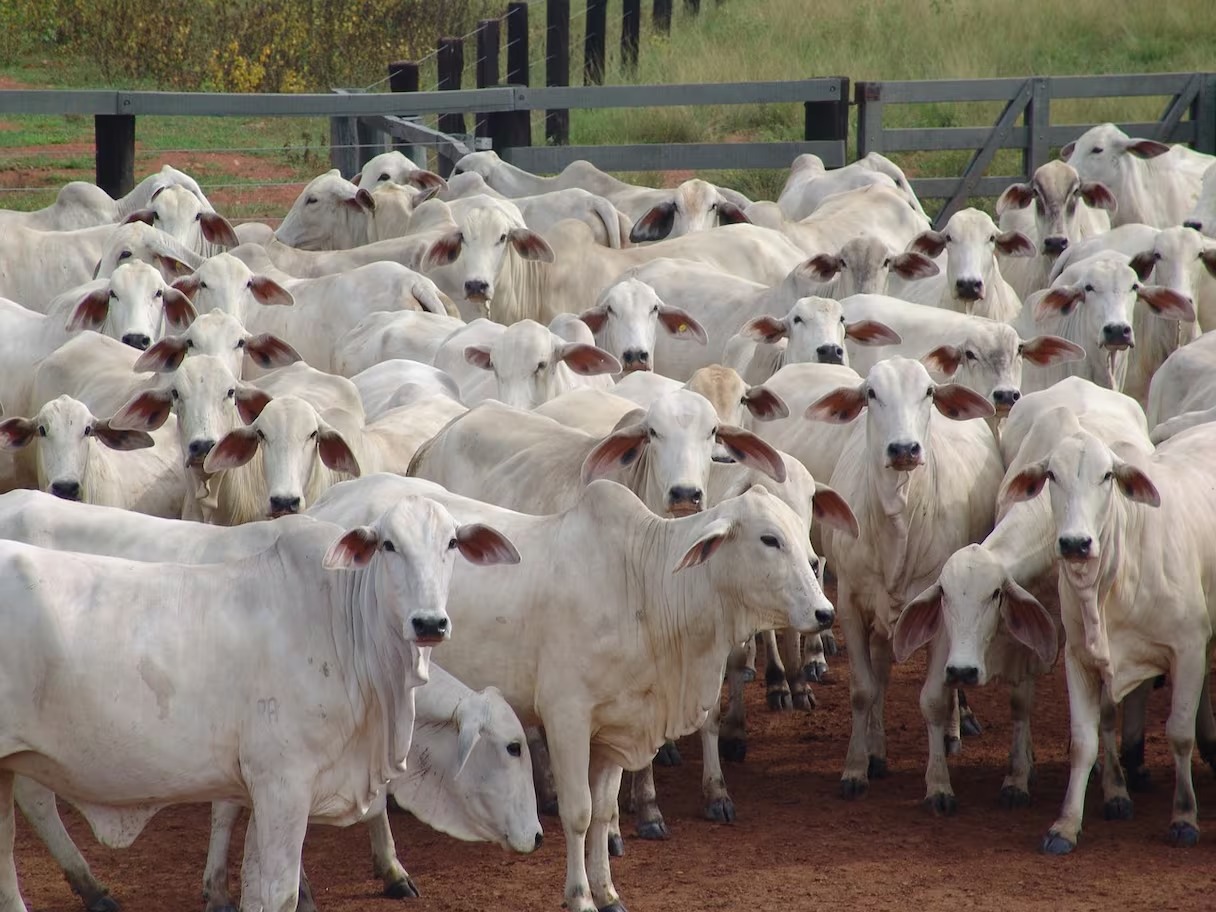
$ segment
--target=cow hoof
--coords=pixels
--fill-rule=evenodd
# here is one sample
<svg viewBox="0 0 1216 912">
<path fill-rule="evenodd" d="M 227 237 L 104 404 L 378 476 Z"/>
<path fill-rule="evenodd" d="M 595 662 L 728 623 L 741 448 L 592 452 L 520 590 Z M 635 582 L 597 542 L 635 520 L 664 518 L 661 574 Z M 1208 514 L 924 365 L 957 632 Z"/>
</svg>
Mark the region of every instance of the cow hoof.
<svg viewBox="0 0 1216 912">
<path fill-rule="evenodd" d="M 870 756 L 868 764 L 867 779 L 879 779 L 886 778 L 888 774 L 888 764 L 885 758 Z"/>
<path fill-rule="evenodd" d="M 947 735 L 945 738 L 945 751 L 948 756 L 957 756 L 961 754 L 962 750 L 962 744 L 961 739 Z"/>
<path fill-rule="evenodd" d="M 1176 822 L 1171 824 L 1167 834 L 1167 840 L 1170 845 L 1175 847 L 1188 848 L 1195 846 L 1199 840 L 1199 830 L 1191 824 L 1183 822 Z"/>
<path fill-rule="evenodd" d="M 1076 843 L 1059 834 L 1050 832 L 1043 840 L 1041 844 L 1041 852 L 1045 854 L 1054 855 L 1064 855 L 1069 854 L 1075 849 Z"/>
<path fill-rule="evenodd" d="M 623 904 L 619 901 L 599 908 L 598 912 L 627 912 L 627 911 Z"/>
<path fill-rule="evenodd" d="M 542 816 L 556 817 L 559 816 L 559 810 L 557 798 L 553 798 L 548 800 L 542 801 L 539 805 L 539 810 Z"/>
<path fill-rule="evenodd" d="M 767 695 L 767 705 L 770 710 L 778 712 L 792 709 L 792 699 L 791 694 L 786 691 L 770 691 Z"/>
<path fill-rule="evenodd" d="M 1028 792 L 1014 786 L 1006 786 L 1002 788 L 1000 795 L 1000 801 L 1001 807 L 1008 810 L 1029 807 L 1030 803 L 1030 796 Z"/>
<path fill-rule="evenodd" d="M 712 821 L 722 823 L 733 823 L 736 816 L 735 808 L 732 800 L 728 797 L 713 800 L 705 806 L 705 817 Z"/>
<path fill-rule="evenodd" d="M 973 713 L 969 712 L 961 716 L 960 723 L 961 734 L 966 737 L 979 737 L 982 733 L 982 727 Z"/>
<path fill-rule="evenodd" d="M 394 899 L 407 899 L 420 898 L 421 895 L 416 885 L 408 875 L 385 887 L 384 894 L 388 897 Z"/>
<path fill-rule="evenodd" d="M 619 858 L 624 856 L 624 845 L 623 840 L 620 834 L 611 834 L 608 838 L 608 853 L 610 857 Z"/>
<path fill-rule="evenodd" d="M 958 802 L 955 795 L 947 793 L 938 793 L 927 797 L 924 801 L 924 806 L 936 816 L 952 816 L 957 812 L 958 806 Z"/>
<path fill-rule="evenodd" d="M 660 766 L 667 767 L 672 767 L 682 765 L 682 757 L 674 743 L 669 741 L 664 743 L 655 756 L 654 763 Z"/>
<path fill-rule="evenodd" d="M 1146 792 L 1150 790 L 1151 786 L 1151 775 L 1149 769 L 1145 766 L 1139 766 L 1133 769 L 1125 769 L 1125 779 L 1128 790 L 1134 792 Z"/>
<path fill-rule="evenodd" d="M 663 820 L 660 819 L 656 821 L 644 821 L 638 823 L 636 829 L 637 835 L 641 838 L 651 840 L 665 840 L 669 838 L 669 832 Z"/>
<path fill-rule="evenodd" d="M 756 669 L 749 667 L 745 667 L 741 673 L 741 678 L 744 683 L 751 683 L 755 681 L 757 677 Z"/>
<path fill-rule="evenodd" d="M 88 912 L 119 912 L 121 907 L 117 901 L 108 895 L 102 895 L 96 899 L 93 903 L 88 906 Z M 213 912 L 237 912 L 236 908 L 232 906 L 226 906 L 221 909 L 213 910 Z"/>
<path fill-rule="evenodd" d="M 818 705 L 813 693 L 808 690 L 804 693 L 794 694 L 792 697 L 792 706 L 794 710 L 804 711 L 808 712 L 812 710 Z"/>
<path fill-rule="evenodd" d="M 841 653 L 841 650 L 834 635 L 830 632 L 820 632 L 821 642 L 825 656 L 833 657 Z"/>
<path fill-rule="evenodd" d="M 847 800 L 855 800 L 864 797 L 868 790 L 868 781 L 864 779 L 850 778 L 845 778 L 841 780 L 839 791 L 840 797 Z"/>
<path fill-rule="evenodd" d="M 724 760 L 735 763 L 739 763 L 744 762 L 747 751 L 747 743 L 745 739 L 739 738 L 719 738 L 719 756 Z"/>
<path fill-rule="evenodd" d="M 808 681 L 820 683 L 825 680 L 828 669 L 826 662 L 820 661 L 812 661 L 804 665 L 803 672 Z"/>
<path fill-rule="evenodd" d="M 1115 797 L 1105 802 L 1103 806 L 1103 812 L 1105 820 L 1129 820 L 1133 819 L 1134 814 L 1132 801 L 1128 798 L 1120 797 Z"/>
</svg>

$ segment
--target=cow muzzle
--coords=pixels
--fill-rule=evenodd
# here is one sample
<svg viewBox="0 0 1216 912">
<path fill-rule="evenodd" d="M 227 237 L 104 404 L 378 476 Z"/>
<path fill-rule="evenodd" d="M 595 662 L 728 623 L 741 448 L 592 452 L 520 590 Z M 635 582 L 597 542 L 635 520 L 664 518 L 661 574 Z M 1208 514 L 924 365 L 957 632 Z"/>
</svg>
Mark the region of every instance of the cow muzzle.
<svg viewBox="0 0 1216 912">
<path fill-rule="evenodd" d="M 1042 245 L 1042 251 L 1044 255 L 1054 258 L 1057 257 L 1067 249 L 1069 244 L 1068 238 L 1063 236 L 1052 236 L 1044 238 Z"/>
<path fill-rule="evenodd" d="M 1094 556 L 1092 551 L 1093 541 L 1091 537 L 1083 535 L 1059 536 L 1057 543 L 1060 556 L 1063 560 L 1079 562 L 1090 560 Z"/>
<path fill-rule="evenodd" d="M 491 291 L 489 283 L 481 280 L 471 280 L 465 282 L 464 287 L 466 300 L 472 303 L 483 304 L 487 303 L 490 299 L 491 295 Z"/>
<path fill-rule="evenodd" d="M 983 279 L 975 278 L 960 278 L 955 282 L 956 296 L 960 300 L 972 302 L 982 300 L 985 292 Z"/>
<path fill-rule="evenodd" d="M 637 371 L 647 371 L 651 370 L 650 358 L 650 352 L 633 349 L 624 352 L 622 356 L 621 362 L 623 366 L 624 373 L 629 373 Z"/>
<path fill-rule="evenodd" d="M 284 516 L 298 514 L 301 507 L 301 498 L 297 496 L 273 496 L 269 498 L 269 508 L 267 516 L 271 519 L 275 519 Z"/>
<path fill-rule="evenodd" d="M 816 359 L 818 363 L 831 364 L 843 364 L 844 350 L 842 346 L 834 343 L 830 343 L 819 346 L 816 350 Z"/>
<path fill-rule="evenodd" d="M 892 443 L 887 446 L 887 464 L 889 468 L 898 471 L 910 471 L 924 464 L 923 448 L 919 442 L 910 443 Z"/>
<path fill-rule="evenodd" d="M 1101 347 L 1113 351 L 1123 351 L 1134 347 L 1134 339 L 1132 327 L 1125 323 L 1114 323 L 1103 326 Z"/>
<path fill-rule="evenodd" d="M 998 389 L 993 391 L 992 396 L 995 410 L 998 415 L 1006 415 L 1021 397 L 1021 392 L 1017 389 Z"/>
<path fill-rule="evenodd" d="M 186 467 L 201 467 L 206 457 L 215 446 L 215 441 L 210 439 L 192 440 L 188 445 L 187 450 Z"/>
<path fill-rule="evenodd" d="M 964 666 L 948 665 L 946 668 L 946 680 L 947 684 L 956 686 L 965 685 L 973 686 L 978 684 L 979 678 L 978 669 L 974 666 Z"/>
<path fill-rule="evenodd" d="M 669 516 L 676 518 L 692 515 L 702 511 L 704 504 L 704 494 L 700 488 L 689 486 L 675 486 L 669 490 L 667 512 Z"/>
<path fill-rule="evenodd" d="M 412 618 L 411 625 L 414 635 L 413 639 L 419 646 L 432 646 L 443 642 L 450 634 L 450 622 L 446 617 L 439 618 Z"/>
<path fill-rule="evenodd" d="M 75 481 L 61 481 L 52 482 L 48 491 L 54 496 L 69 501 L 81 501 L 81 486 L 79 482 Z"/>
</svg>

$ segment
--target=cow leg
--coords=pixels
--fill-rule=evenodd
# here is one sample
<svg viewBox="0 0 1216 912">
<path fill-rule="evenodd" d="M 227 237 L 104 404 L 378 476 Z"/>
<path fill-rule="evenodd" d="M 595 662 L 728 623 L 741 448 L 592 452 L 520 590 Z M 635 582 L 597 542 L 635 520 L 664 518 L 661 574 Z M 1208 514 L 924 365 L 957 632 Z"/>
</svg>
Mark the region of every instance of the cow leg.
<svg viewBox="0 0 1216 912">
<path fill-rule="evenodd" d="M 1099 733 L 1103 759 L 1102 774 L 1101 778 L 1104 798 L 1103 814 L 1106 820 L 1120 820 L 1131 819 L 1133 815 L 1133 805 L 1127 790 L 1127 785 L 1117 750 L 1116 725 L 1117 706 L 1109 697 L 1104 687 L 1100 699 L 1099 724 Z"/>
<path fill-rule="evenodd" d="M 706 721 L 700 729 L 703 762 L 702 783 L 703 794 L 706 803 L 704 813 L 707 819 L 718 822 L 731 823 L 735 818 L 735 808 L 726 788 L 719 753 L 720 706 L 716 705 L 709 710 Z"/>
<path fill-rule="evenodd" d="M 1152 680 L 1145 680 L 1122 700 L 1121 749 L 1119 757 L 1129 791 L 1146 791 L 1150 783 L 1150 773 L 1145 761 L 1145 718 L 1148 698 L 1153 688 Z"/>
<path fill-rule="evenodd" d="M 545 734 L 537 726 L 528 726 L 525 731 L 532 762 L 534 785 L 540 813 L 549 816 L 558 815 L 557 796 Z"/>
<path fill-rule="evenodd" d="M 1029 673 L 1023 680 L 1010 687 L 1010 709 L 1012 725 L 1012 741 L 1010 753 L 1010 773 L 1005 777 L 1000 794 L 1001 806 L 1010 809 L 1029 806 L 1030 801 L 1029 784 L 1033 769 L 1033 752 L 1031 736 L 1030 718 L 1033 705 L 1035 680 Z"/>
<path fill-rule="evenodd" d="M 635 825 L 637 835 L 644 839 L 663 840 L 668 838 L 669 833 L 657 802 L 657 795 L 653 773 L 653 766 L 649 764 L 644 769 L 634 773 L 632 785 L 632 803 L 637 819 Z"/>
<path fill-rule="evenodd" d="M 757 634 L 749 637 L 742 645 L 745 657 L 742 673 L 746 684 L 756 680 L 756 667 L 757 647 L 760 635 Z"/>
<path fill-rule="evenodd" d="M 868 768 L 869 778 L 885 778 L 887 774 L 887 756 L 884 719 L 885 713 L 885 697 L 889 682 L 893 656 L 890 638 L 877 631 L 872 631 L 869 645 L 871 657 L 871 664 L 876 684 L 876 688 L 868 726 Z"/>
<path fill-rule="evenodd" d="M 241 805 L 234 802 L 220 801 L 212 803 L 210 837 L 204 875 L 203 894 L 206 912 L 234 912 L 235 907 L 230 898 L 228 870 L 231 837 L 241 811 Z"/>
<path fill-rule="evenodd" d="M 1175 761 L 1175 787 L 1171 822 L 1168 833 L 1168 841 L 1176 847 L 1192 847 L 1199 839 L 1197 804 L 1192 779 L 1192 756 L 1195 744 L 1196 718 L 1201 692 L 1206 689 L 1207 664 L 1208 660 L 1206 646 L 1176 656 L 1172 670 L 1173 684 L 1170 713 L 1165 727 Z"/>
<path fill-rule="evenodd" d="M 592 800 L 590 785 L 590 731 L 575 724 L 568 724 L 560 730 L 550 728 L 550 749 L 557 792 L 559 813 L 566 841 L 566 879 L 564 895 L 567 912 L 599 912 L 592 899 L 586 864 L 586 839 L 591 820 Z"/>
<path fill-rule="evenodd" d="M 801 635 L 795 630 L 788 628 L 782 631 L 781 648 L 782 661 L 786 671 L 786 681 L 792 697 L 792 707 L 797 710 L 810 711 L 817 704 L 808 684 L 802 660 Z"/>
<path fill-rule="evenodd" d="M 850 799 L 860 797 L 868 790 L 869 762 L 867 731 L 877 688 L 870 660 L 869 637 L 864 621 L 851 603 L 847 582 L 843 579 L 838 582 L 838 611 L 850 656 L 850 694 L 852 713 L 852 730 L 840 788 L 841 797 Z"/>
<path fill-rule="evenodd" d="M 0 912 L 27 912 L 19 892 L 14 856 L 15 832 L 14 785 L 15 774 L 10 771 L 0 769 Z"/>
<path fill-rule="evenodd" d="M 370 840 L 374 875 L 383 881 L 385 895 L 391 898 L 398 899 L 418 898 L 420 894 L 416 886 L 397 857 L 395 845 L 388 817 L 387 808 L 367 821 Z"/>
<path fill-rule="evenodd" d="M 593 754 L 589 766 L 591 809 L 590 825 L 587 836 L 588 861 L 587 868 L 592 901 L 601 912 L 626 912 L 611 880 L 610 865 L 609 836 L 611 831 L 612 812 L 621 783 L 622 769 Z"/>
<path fill-rule="evenodd" d="M 1085 792 L 1089 776 L 1098 754 L 1098 732 L 1100 709 L 1100 683 L 1074 655 L 1070 648 L 1065 648 L 1065 669 L 1069 697 L 1071 742 L 1069 783 L 1061 815 L 1051 827 L 1041 846 L 1042 850 L 1049 854 L 1067 854 L 1075 848 L 1081 831 Z"/>
<path fill-rule="evenodd" d="M 766 669 L 765 676 L 767 704 L 770 710 L 781 711 L 792 708 L 792 700 L 786 680 L 786 670 L 782 662 L 782 657 L 779 649 L 775 630 L 764 631 L 766 659 Z"/>
<path fill-rule="evenodd" d="M 948 644 L 945 636 L 938 636 L 931 643 L 925 680 L 920 693 L 920 707 L 927 726 L 929 755 L 925 774 L 926 790 L 925 807 L 939 815 L 951 815 L 957 811 L 957 800 L 952 789 L 946 759 L 946 738 L 952 710 L 951 689 L 946 686 L 945 674 Z"/>
<path fill-rule="evenodd" d="M 982 734 L 982 728 L 974 712 L 970 707 L 966 699 L 965 692 L 960 688 L 957 693 L 960 721 L 960 734 L 969 737 L 977 737 Z"/>
<path fill-rule="evenodd" d="M 745 685 L 747 681 L 742 664 L 744 658 L 743 649 L 732 649 L 727 661 L 726 680 L 728 688 L 728 709 L 723 717 L 720 713 L 719 730 L 715 757 L 720 756 L 730 762 L 741 762 L 745 759 L 747 747 L 746 732 L 746 710 L 744 698 Z"/>
<path fill-rule="evenodd" d="M 951 692 L 951 710 L 948 729 L 946 736 L 947 753 L 951 756 L 956 756 L 962 753 L 961 726 L 961 715 L 958 697 L 960 692 L 955 687 Z"/>
<path fill-rule="evenodd" d="M 253 833 L 260 864 L 258 891 L 252 895 L 261 896 L 262 912 L 296 912 L 299 897 L 302 847 L 307 827 L 310 802 L 307 794 L 297 794 L 280 784 L 261 786 L 255 782 L 251 788 Z"/>
<path fill-rule="evenodd" d="M 1213 715 L 1210 692 L 1210 673 L 1205 675 L 1196 718 L 1196 739 L 1201 759 L 1216 772 L 1216 720 Z"/>
<path fill-rule="evenodd" d="M 804 646 L 804 651 L 801 657 L 801 663 L 804 677 L 809 681 L 822 682 L 825 678 L 828 668 L 826 658 L 824 633 L 806 636 Z"/>
<path fill-rule="evenodd" d="M 53 792 L 44 786 L 20 775 L 15 781 L 14 788 L 15 801 L 60 867 L 72 890 L 80 896 L 88 912 L 117 912 L 119 906 L 108 894 L 108 890 L 95 879 L 87 863 L 68 834 L 57 811 L 56 798 Z"/>
</svg>

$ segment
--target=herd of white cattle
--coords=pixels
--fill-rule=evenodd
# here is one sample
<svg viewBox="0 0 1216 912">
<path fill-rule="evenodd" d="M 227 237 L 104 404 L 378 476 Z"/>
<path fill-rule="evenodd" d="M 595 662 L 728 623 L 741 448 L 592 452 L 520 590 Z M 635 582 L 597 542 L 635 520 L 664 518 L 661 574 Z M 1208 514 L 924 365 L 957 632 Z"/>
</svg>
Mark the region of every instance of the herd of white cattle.
<svg viewBox="0 0 1216 912">
<path fill-rule="evenodd" d="M 1000 678 L 1010 685 L 1013 741 L 1000 803 L 1026 806 L 1034 767 L 1030 728 L 1035 680 L 1056 662 L 1061 628 L 1071 716 L 1071 777 L 1063 809 L 1041 846 L 1055 855 L 1076 848 L 1089 772 L 1099 760 L 1106 816 L 1131 816 L 1130 792 L 1144 783 L 1144 704 L 1156 678 L 1169 676 L 1175 789 L 1168 839 L 1187 847 L 1199 838 L 1191 753 L 1216 763 L 1216 729 L 1206 687 L 1216 596 L 1216 339 L 1216 208 L 1213 157 L 1126 135 L 1110 124 L 1091 129 L 997 202 L 998 218 L 967 208 L 933 231 L 902 170 L 877 154 L 833 172 L 801 155 L 775 204 L 692 179 L 672 190 L 632 186 L 579 161 L 555 177 L 535 177 L 484 151 L 465 157 L 447 182 L 394 152 L 376 157 L 351 181 L 332 170 L 309 183 L 278 228 L 225 221 L 190 177 L 167 166 L 117 202 L 91 184 L 70 183 L 40 212 L 0 211 L 0 588 L 0 912 L 24 912 L 13 857 L 16 803 L 92 912 L 117 908 L 59 822 L 56 794 L 78 807 L 103 843 L 127 846 L 156 811 L 173 803 L 212 802 L 212 838 L 203 887 L 209 912 L 231 911 L 227 850 L 241 806 L 251 808 L 242 867 L 241 910 L 315 909 L 299 862 L 307 823 L 370 824 L 374 865 L 390 896 L 418 895 L 391 842 L 386 796 L 443 832 L 528 853 L 542 842 L 538 807 L 558 810 L 567 846 L 564 900 L 570 912 L 623 911 L 608 865 L 623 850 L 618 809 L 622 770 L 635 770 L 628 801 L 641 837 L 666 838 L 649 763 L 676 759 L 669 741 L 700 729 L 706 816 L 735 818 L 718 757 L 741 759 L 753 633 L 765 633 L 769 707 L 808 709 L 834 647 L 836 610 L 848 650 L 853 725 L 840 792 L 856 799 L 888 771 L 883 715 L 891 665 L 926 647 L 927 806 L 942 815 L 957 809 L 946 760 L 975 729 L 963 690 Z M 835 610 L 820 586 L 826 567 L 838 581 Z"/>
</svg>

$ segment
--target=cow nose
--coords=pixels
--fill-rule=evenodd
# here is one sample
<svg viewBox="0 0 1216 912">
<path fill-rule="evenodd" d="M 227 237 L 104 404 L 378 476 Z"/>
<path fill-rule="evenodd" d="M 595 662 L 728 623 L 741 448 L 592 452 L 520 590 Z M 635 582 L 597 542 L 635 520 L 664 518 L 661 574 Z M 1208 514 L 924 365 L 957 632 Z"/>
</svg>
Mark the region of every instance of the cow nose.
<svg viewBox="0 0 1216 912">
<path fill-rule="evenodd" d="M 478 280 L 469 280 L 464 283 L 465 294 L 467 298 L 487 298 L 489 290 L 489 285 L 486 281 Z"/>
<path fill-rule="evenodd" d="M 125 344 L 140 350 L 147 350 L 151 343 L 151 339 L 148 335 L 140 333 L 128 333 L 123 336 L 121 341 Z"/>
<path fill-rule="evenodd" d="M 1085 559 L 1091 555 L 1092 538 L 1087 536 L 1061 536 L 1058 540 L 1058 545 L 1061 556 L 1067 558 Z"/>
<path fill-rule="evenodd" d="M 535 836 L 534 843 L 534 848 L 540 848 L 543 842 L 544 837 L 542 833 L 538 832 Z"/>
<path fill-rule="evenodd" d="M 447 634 L 449 623 L 447 618 L 432 619 L 414 618 L 411 623 L 417 640 L 423 642 L 440 640 Z"/>
<path fill-rule="evenodd" d="M 81 489 L 79 482 L 73 481 L 55 481 L 50 486 L 50 493 L 59 498 L 72 501 L 80 501 Z"/>
<path fill-rule="evenodd" d="M 948 684 L 955 685 L 976 685 L 978 682 L 978 669 L 973 666 L 958 666 L 948 665 L 946 669 L 946 679 Z"/>
<path fill-rule="evenodd" d="M 1195 220 L 1183 220 L 1183 227 L 1190 228 L 1197 231 L 1202 231 L 1202 222 Z"/>
<path fill-rule="evenodd" d="M 1055 256 L 1061 254 L 1067 249 L 1069 242 L 1067 238 L 1062 236 L 1052 236 L 1044 239 L 1043 244 L 1043 249 L 1045 253 Z"/>
<path fill-rule="evenodd" d="M 819 346 L 816 350 L 817 361 L 820 363 L 833 364 L 843 364 L 844 348 L 836 343 L 830 343 Z"/>
<path fill-rule="evenodd" d="M 1102 332 L 1102 345 L 1109 348 L 1126 348 L 1133 345 L 1133 334 L 1132 327 L 1125 323 L 1111 323 L 1104 326 Z"/>
<path fill-rule="evenodd" d="M 271 496 L 269 500 L 270 502 L 271 513 L 275 515 L 299 513 L 301 498 L 297 496 Z"/>
<path fill-rule="evenodd" d="M 917 442 L 911 443 L 892 443 L 888 445 L 887 450 L 888 459 L 894 468 L 908 468 L 921 463 L 922 446 Z"/>
<path fill-rule="evenodd" d="M 983 297 L 984 285 L 982 280 L 977 278 L 971 278 L 963 279 L 961 278 L 956 281 L 956 289 L 957 295 L 960 299 L 972 301 L 978 300 Z"/>
<path fill-rule="evenodd" d="M 673 511 L 677 508 L 683 508 L 688 512 L 696 512 L 701 509 L 703 501 L 703 492 L 700 488 L 689 486 L 674 486 L 669 491 L 668 498 L 669 506 Z"/>
<path fill-rule="evenodd" d="M 994 403 L 997 407 L 1004 408 L 1011 408 L 1021 397 L 1020 389 L 997 389 L 992 393 Z"/>
<path fill-rule="evenodd" d="M 215 441 L 210 439 L 192 440 L 188 446 L 188 452 L 192 461 L 199 461 L 205 458 L 215 446 Z"/>
<path fill-rule="evenodd" d="M 817 609 L 814 613 L 815 620 L 823 630 L 830 628 L 834 620 L 835 612 L 831 607 L 824 609 Z"/>
<path fill-rule="evenodd" d="M 622 357 L 623 365 L 626 371 L 639 370 L 649 370 L 650 354 L 651 353 L 637 349 L 632 349 L 624 352 Z"/>
</svg>

